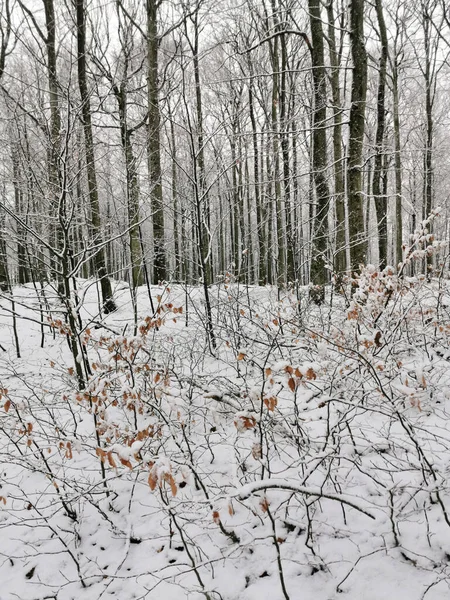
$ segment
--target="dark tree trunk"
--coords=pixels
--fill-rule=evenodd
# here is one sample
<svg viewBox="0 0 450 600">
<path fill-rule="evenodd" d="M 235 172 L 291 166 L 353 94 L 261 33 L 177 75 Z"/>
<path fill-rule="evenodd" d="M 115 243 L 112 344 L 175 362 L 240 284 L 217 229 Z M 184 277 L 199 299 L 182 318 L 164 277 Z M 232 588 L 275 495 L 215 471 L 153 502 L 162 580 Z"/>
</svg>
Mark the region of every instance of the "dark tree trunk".
<svg viewBox="0 0 450 600">
<path fill-rule="evenodd" d="M 340 279 L 347 269 L 346 258 L 346 232 L 344 172 L 342 152 L 342 113 L 339 75 L 340 55 L 337 50 L 335 30 L 335 19 L 333 5 L 333 1 L 330 0 L 327 5 L 328 29 L 328 39 L 331 69 L 331 87 L 333 102 L 333 119 L 334 123 L 333 132 L 334 183 L 336 222 L 336 245 L 334 267 L 335 272 Z"/>
<path fill-rule="evenodd" d="M 316 196 L 316 209 L 312 243 L 311 280 L 314 287 L 312 295 L 314 301 L 320 304 L 324 301 L 325 287 L 328 279 L 327 264 L 328 238 L 328 216 L 330 197 L 327 175 L 326 107 L 327 99 L 326 76 L 324 58 L 324 41 L 321 17 L 320 0 L 309 0 L 309 7 L 312 47 L 311 52 L 314 89 L 314 103 L 312 141 L 313 146 L 312 165 Z"/>
<path fill-rule="evenodd" d="M 350 9 L 351 52 L 353 63 L 353 71 L 351 95 L 347 180 L 350 248 L 351 269 L 353 274 L 357 273 L 361 265 L 366 264 L 367 242 L 364 232 L 362 173 L 363 144 L 365 125 L 365 109 L 367 86 L 367 55 L 364 42 L 364 0 L 351 0 Z"/>
<path fill-rule="evenodd" d="M 381 52 L 379 64 L 379 73 L 377 103 L 377 123 L 375 145 L 375 153 L 372 192 L 374 198 L 377 216 L 378 232 L 379 264 L 380 271 L 387 266 L 387 197 L 382 193 L 383 167 L 384 140 L 385 130 L 385 120 L 386 110 L 385 106 L 386 76 L 386 71 L 388 55 L 388 44 L 386 27 L 383 13 L 382 0 L 375 0 L 376 11 L 377 15 L 381 45 Z"/>
<path fill-rule="evenodd" d="M 164 221 L 161 161 L 160 130 L 160 114 L 158 94 L 158 46 L 159 42 L 157 30 L 157 12 L 159 3 L 154 0 L 147 0 L 147 38 L 148 82 L 147 86 L 148 102 L 148 140 L 147 153 L 153 228 L 154 260 L 154 278 L 156 282 L 167 279 L 166 260 L 164 237 L 165 230 Z"/>
<path fill-rule="evenodd" d="M 112 291 L 111 284 L 107 274 L 105 251 L 101 229 L 101 222 L 97 183 L 91 115 L 89 91 L 87 86 L 86 63 L 86 32 L 84 0 L 75 0 L 76 6 L 77 40 L 77 52 L 78 82 L 80 93 L 84 135 L 88 187 L 91 213 L 93 241 L 98 247 L 93 259 L 97 275 L 100 280 L 102 293 L 103 307 L 106 314 L 116 309 Z"/>
</svg>

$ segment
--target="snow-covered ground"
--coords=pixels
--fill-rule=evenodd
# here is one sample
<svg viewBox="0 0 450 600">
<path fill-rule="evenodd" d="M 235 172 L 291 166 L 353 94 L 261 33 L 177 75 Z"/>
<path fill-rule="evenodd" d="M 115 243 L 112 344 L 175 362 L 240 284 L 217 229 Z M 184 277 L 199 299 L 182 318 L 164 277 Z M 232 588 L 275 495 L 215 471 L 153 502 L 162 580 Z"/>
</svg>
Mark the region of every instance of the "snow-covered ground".
<svg viewBox="0 0 450 600">
<path fill-rule="evenodd" d="M 31 284 L 13 290 L 21 357 L 17 359 L 10 300 L 0 300 L 0 389 L 0 600 L 78 599 L 219 600 L 337 600 L 438 600 L 450 598 L 450 448 L 448 336 L 450 332 L 447 289 L 443 283 L 408 282 L 385 301 L 392 282 L 372 283 L 370 277 L 350 308 L 336 295 L 319 309 L 288 292 L 278 295 L 274 288 L 248 288 L 232 283 L 211 289 L 216 350 L 207 333 L 202 289 L 151 288 L 157 313 L 152 313 L 146 289 L 139 288 L 137 332 L 128 286 L 116 283 L 117 312 L 99 319 L 97 286 L 91 281 L 78 281 L 77 352 L 69 349 L 65 310 L 46 287 L 47 309 Z M 43 348 L 39 304 L 44 310 L 45 331 Z"/>
</svg>

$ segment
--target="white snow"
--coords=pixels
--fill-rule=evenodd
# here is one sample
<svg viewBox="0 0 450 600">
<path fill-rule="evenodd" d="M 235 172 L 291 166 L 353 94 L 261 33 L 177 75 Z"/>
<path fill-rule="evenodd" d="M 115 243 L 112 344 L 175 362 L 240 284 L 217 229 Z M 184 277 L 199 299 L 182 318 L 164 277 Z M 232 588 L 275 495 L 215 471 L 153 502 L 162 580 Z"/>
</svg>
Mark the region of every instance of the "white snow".
<svg viewBox="0 0 450 600">
<path fill-rule="evenodd" d="M 377 310 L 384 305 L 366 288 L 361 290 L 357 321 L 344 307 L 342 299 L 335 298 L 333 308 L 305 306 L 300 323 L 295 296 L 284 291 L 280 303 L 273 288 L 218 287 L 212 289 L 214 327 L 219 343 L 214 357 L 209 351 L 204 327 L 201 289 L 192 290 L 187 308 L 184 288 L 152 289 L 168 304 L 184 309 L 179 314 L 168 308 L 166 323 L 134 338 L 132 310 L 128 286 L 119 283 L 115 292 L 119 308 L 95 329 L 97 294 L 92 282 L 78 281 L 82 326 L 92 331 L 85 345 L 91 371 L 85 389 L 80 390 L 66 336 L 47 330 L 43 349 L 34 288 L 28 285 L 14 290 L 23 318 L 18 320 L 21 359 L 16 357 L 8 301 L 0 301 L 0 343 L 8 350 L 0 355 L 0 542 L 0 600 L 113 600 L 205 600 L 283 600 L 282 577 L 290 600 L 442 600 L 450 598 L 450 366 L 448 359 L 450 316 L 445 303 L 438 304 L 439 293 L 449 297 L 450 286 L 418 279 L 403 282 L 409 289 L 392 298 L 384 316 L 377 320 Z M 139 321 L 151 314 L 145 288 L 138 293 Z M 54 315 L 64 314 L 47 288 Z M 396 287 L 394 278 L 373 293 Z M 190 327 L 184 326 L 188 308 Z M 75 358 L 83 366 L 81 352 Z"/>
</svg>

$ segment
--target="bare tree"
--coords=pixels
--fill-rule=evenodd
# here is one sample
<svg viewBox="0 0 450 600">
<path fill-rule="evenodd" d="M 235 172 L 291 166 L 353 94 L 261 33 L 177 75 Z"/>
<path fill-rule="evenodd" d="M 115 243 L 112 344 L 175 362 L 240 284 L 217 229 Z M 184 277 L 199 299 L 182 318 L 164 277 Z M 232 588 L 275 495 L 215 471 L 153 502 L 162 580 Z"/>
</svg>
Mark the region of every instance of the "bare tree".
<svg viewBox="0 0 450 600">
<path fill-rule="evenodd" d="M 372 187 L 372 191 L 375 201 L 378 225 L 379 266 L 382 270 L 387 264 L 387 197 L 383 194 L 382 187 L 384 147 L 386 112 L 385 102 L 386 96 L 386 75 L 388 56 L 388 43 L 386 27 L 384 18 L 382 0 L 376 0 L 375 4 L 381 45 L 381 50 L 378 68 L 379 68 L 379 75 L 377 99 L 377 123 L 375 145 L 375 154 Z"/>
<path fill-rule="evenodd" d="M 359 270 L 360 266 L 365 264 L 367 243 L 364 231 L 362 174 L 363 145 L 365 125 L 365 110 L 367 86 L 367 55 L 364 38 L 364 0 L 352 0 L 350 4 L 350 24 L 351 52 L 353 61 L 349 134 L 347 178 L 348 203 L 349 207 L 349 224 L 351 269 L 354 274 Z"/>
<path fill-rule="evenodd" d="M 327 86 L 324 50 L 324 37 L 323 33 L 320 0 L 309 0 L 309 8 L 311 27 L 311 42 L 312 72 L 314 84 L 314 108 L 312 130 L 313 142 L 313 150 L 312 163 L 317 200 L 313 234 L 313 254 L 314 258 L 311 263 L 311 276 L 312 282 L 316 287 L 313 296 L 316 302 L 320 304 L 324 301 L 324 292 L 328 277 L 327 265 L 328 261 L 327 255 L 329 251 L 328 228 L 328 216 L 330 200 L 330 194 L 327 176 L 327 138 L 326 134 L 327 100 Z"/>
<path fill-rule="evenodd" d="M 107 273 L 104 243 L 102 234 L 95 159 L 90 102 L 90 97 L 87 80 L 86 65 L 86 16 L 84 0 L 75 0 L 78 80 L 81 102 L 81 111 L 83 122 L 87 177 L 90 203 L 93 239 L 98 248 L 94 255 L 94 262 L 97 274 L 100 280 L 103 302 L 103 308 L 106 314 L 116 309 L 111 284 Z"/>
<path fill-rule="evenodd" d="M 158 48 L 160 41 L 158 34 L 158 12 L 163 0 L 146 0 L 147 20 L 147 45 L 148 79 L 147 87 L 148 99 L 148 167 L 153 225 L 154 263 L 154 277 L 156 281 L 165 280 L 167 276 L 166 266 L 164 235 L 164 218 L 161 161 L 160 132 L 161 124 L 158 94 L 159 90 L 158 65 Z"/>
<path fill-rule="evenodd" d="M 0 82 L 1 82 L 5 68 L 5 64 L 11 33 L 11 17 L 10 4 L 9 0 L 5 0 L 0 5 Z M 5 216 L 3 210 L 0 219 L 0 289 L 9 289 L 9 280 L 7 263 L 6 248 L 4 236 L 4 220 Z"/>
</svg>

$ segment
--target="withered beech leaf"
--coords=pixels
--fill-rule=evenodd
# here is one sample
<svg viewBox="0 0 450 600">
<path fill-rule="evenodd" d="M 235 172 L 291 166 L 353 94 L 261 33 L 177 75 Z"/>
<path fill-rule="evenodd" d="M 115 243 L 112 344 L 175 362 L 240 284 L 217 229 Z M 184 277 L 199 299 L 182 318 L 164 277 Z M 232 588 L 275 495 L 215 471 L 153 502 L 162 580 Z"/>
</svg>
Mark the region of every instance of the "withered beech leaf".
<svg viewBox="0 0 450 600">
<path fill-rule="evenodd" d="M 315 380 L 317 376 L 316 375 L 315 371 L 310 367 L 307 371 L 306 374 L 306 378 L 309 380 Z"/>
<path fill-rule="evenodd" d="M 151 490 L 154 491 L 156 487 L 158 479 L 157 476 L 156 472 L 153 468 L 149 475 L 148 479 L 148 483 Z"/>
</svg>

